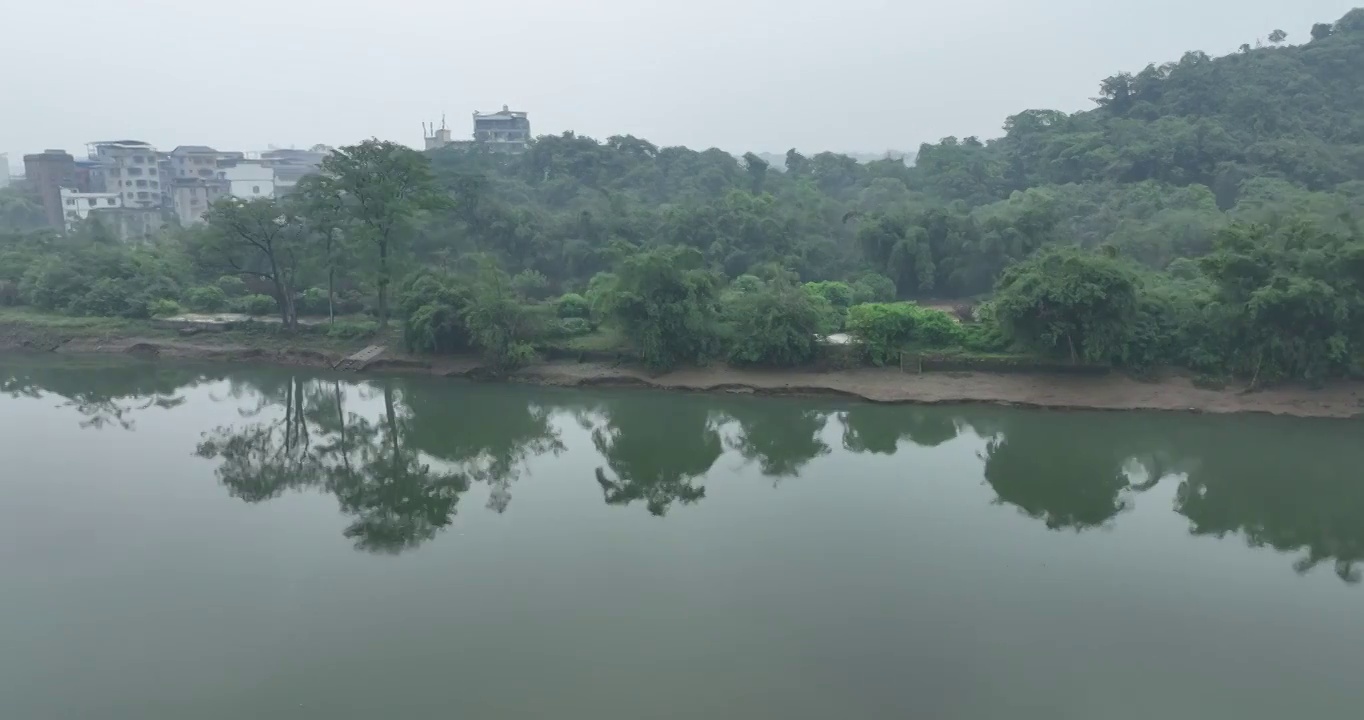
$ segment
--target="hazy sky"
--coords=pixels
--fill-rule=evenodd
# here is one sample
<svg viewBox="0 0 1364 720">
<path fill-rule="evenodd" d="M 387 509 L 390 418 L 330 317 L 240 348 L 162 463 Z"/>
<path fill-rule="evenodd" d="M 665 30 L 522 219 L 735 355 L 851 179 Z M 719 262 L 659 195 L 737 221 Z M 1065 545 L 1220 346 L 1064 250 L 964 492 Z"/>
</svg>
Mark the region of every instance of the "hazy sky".
<svg viewBox="0 0 1364 720">
<path fill-rule="evenodd" d="M 421 146 L 421 122 L 446 115 L 456 137 L 469 134 L 470 112 L 510 106 L 529 112 L 534 133 L 634 134 L 663 145 L 714 146 L 733 151 L 872 151 L 906 149 L 949 135 L 995 137 L 1005 116 L 1026 108 L 1087 109 L 1101 78 L 1198 49 L 1219 55 L 1282 27 L 1292 43 L 1305 41 L 1312 22 L 1333 22 L 1350 9 L 1352 0 L 950 0 L 328 0 L 232 0 L 192 3 L 181 0 L 0 0 L 0 145 L 18 171 L 22 154 L 54 146 L 76 152 L 91 140 L 135 137 L 167 150 L 178 144 L 206 144 L 222 149 L 258 150 L 272 145 L 342 144 L 373 136 Z"/>
</svg>

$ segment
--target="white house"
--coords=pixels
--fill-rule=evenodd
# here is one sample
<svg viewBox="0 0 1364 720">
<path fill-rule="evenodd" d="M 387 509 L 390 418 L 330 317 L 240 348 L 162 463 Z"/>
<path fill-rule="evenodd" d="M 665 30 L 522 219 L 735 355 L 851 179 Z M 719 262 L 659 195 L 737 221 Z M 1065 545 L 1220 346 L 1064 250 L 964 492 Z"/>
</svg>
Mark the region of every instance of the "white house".
<svg viewBox="0 0 1364 720">
<path fill-rule="evenodd" d="M 221 161 L 218 170 L 218 178 L 229 182 L 229 194 L 242 199 L 273 198 L 276 193 L 276 177 L 274 169 L 260 160 L 241 159 L 233 161 Z"/>
<path fill-rule="evenodd" d="M 123 207 L 121 195 L 117 192 L 107 193 L 85 193 L 64 187 L 59 190 L 67 229 L 71 229 L 78 223 L 88 218 L 93 211 L 119 209 Z"/>
</svg>

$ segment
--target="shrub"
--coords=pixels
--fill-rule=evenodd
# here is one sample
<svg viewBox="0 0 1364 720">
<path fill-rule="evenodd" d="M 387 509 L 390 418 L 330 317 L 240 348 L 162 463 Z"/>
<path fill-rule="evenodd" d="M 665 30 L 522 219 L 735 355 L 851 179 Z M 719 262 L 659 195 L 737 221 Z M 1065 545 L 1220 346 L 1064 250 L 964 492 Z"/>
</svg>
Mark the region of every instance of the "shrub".
<svg viewBox="0 0 1364 720">
<path fill-rule="evenodd" d="M 112 278 L 101 278 L 93 283 L 85 294 L 72 301 L 69 307 L 71 312 L 81 315 L 114 317 L 112 316 L 130 316 L 130 294 L 126 284 Z M 144 303 L 133 315 L 142 314 L 147 311 Z"/>
<path fill-rule="evenodd" d="M 775 366 L 792 366 L 806 363 L 814 359 L 818 346 L 817 336 L 824 331 L 828 312 L 827 301 L 812 294 L 802 287 L 784 282 L 775 282 L 767 288 L 744 296 L 727 309 L 734 323 L 730 360 L 737 364 L 757 364 Z"/>
<path fill-rule="evenodd" d="M 405 279 L 397 295 L 398 315 L 402 323 L 404 343 L 409 350 L 415 352 L 447 353 L 469 348 L 473 341 L 464 319 L 464 314 L 469 304 L 469 292 L 451 276 L 429 272 L 419 272 Z"/>
<path fill-rule="evenodd" d="M 236 298 L 244 296 L 249 292 L 248 287 L 244 280 L 237 276 L 227 275 L 219 278 L 215 283 L 218 288 L 221 289 L 228 298 Z"/>
<path fill-rule="evenodd" d="M 252 294 L 240 298 L 233 302 L 233 309 L 237 312 L 253 316 L 265 316 L 276 312 L 277 306 L 275 299 L 267 295 L 259 294 Z"/>
<path fill-rule="evenodd" d="M 314 287 L 306 289 L 299 297 L 297 303 L 297 311 L 302 315 L 328 315 L 328 300 L 326 290 Z"/>
<path fill-rule="evenodd" d="M 512 288 L 525 299 L 540 300 L 547 297 L 550 284 L 546 276 L 535 270 L 525 270 L 515 275 L 511 280 Z"/>
<path fill-rule="evenodd" d="M 912 334 L 912 340 L 931 347 L 949 347 L 959 345 L 963 336 L 962 326 L 948 314 L 939 310 L 911 305 L 915 316 L 915 323 Z"/>
<path fill-rule="evenodd" d="M 614 273 L 606 272 L 599 272 L 590 279 L 584 295 L 592 309 L 593 316 L 601 316 L 605 311 L 608 298 L 615 290 L 619 283 L 619 279 Z"/>
<path fill-rule="evenodd" d="M 573 293 L 562 295 L 556 302 L 556 312 L 559 318 L 578 318 L 585 319 L 591 316 L 591 305 L 583 296 Z"/>
<path fill-rule="evenodd" d="M 171 317 L 181 314 L 182 310 L 181 306 L 174 300 L 164 298 L 153 300 L 147 303 L 147 312 L 150 317 Z"/>
<path fill-rule="evenodd" d="M 863 276 L 852 284 L 853 304 L 880 303 L 889 303 L 895 300 L 897 292 L 895 284 L 891 279 L 883 275 L 872 273 Z"/>
<path fill-rule="evenodd" d="M 806 283 L 804 287 L 810 292 L 825 299 L 836 309 L 845 310 L 854 304 L 854 292 L 851 286 L 843 282 L 826 281 Z"/>
<path fill-rule="evenodd" d="M 578 317 L 570 317 L 559 320 L 557 324 L 557 334 L 562 337 L 574 337 L 589 334 L 593 331 L 592 325 L 587 319 Z"/>
<path fill-rule="evenodd" d="M 329 326 L 327 333 L 329 337 L 340 339 L 355 340 L 372 337 L 378 331 L 378 323 L 371 321 L 337 321 Z"/>
<path fill-rule="evenodd" d="M 184 304 L 195 312 L 220 312 L 229 306 L 228 294 L 220 286 L 200 286 L 189 289 L 184 296 Z"/>
<path fill-rule="evenodd" d="M 912 339 L 916 316 L 912 305 L 904 304 L 869 303 L 850 307 L 846 327 L 864 346 L 868 359 L 874 364 L 880 366 L 897 360 L 900 348 Z"/>
<path fill-rule="evenodd" d="M 89 291 L 88 278 L 82 276 L 75 268 L 56 257 L 48 257 L 32 264 L 19 281 L 19 294 L 25 303 L 44 310 L 64 309 L 75 299 Z"/>
<path fill-rule="evenodd" d="M 966 330 L 948 314 L 942 311 L 909 303 L 880 304 L 874 303 L 850 307 L 847 325 L 850 332 L 858 337 L 864 344 L 869 358 L 875 365 L 883 365 L 897 359 L 900 348 L 911 343 L 933 348 L 957 347 L 963 344 L 967 335 Z"/>
<path fill-rule="evenodd" d="M 978 352 L 992 353 L 1007 351 L 1010 344 L 1002 335 L 997 325 L 991 321 L 987 323 L 976 323 L 962 326 L 961 331 L 960 344 L 966 349 Z"/>
</svg>

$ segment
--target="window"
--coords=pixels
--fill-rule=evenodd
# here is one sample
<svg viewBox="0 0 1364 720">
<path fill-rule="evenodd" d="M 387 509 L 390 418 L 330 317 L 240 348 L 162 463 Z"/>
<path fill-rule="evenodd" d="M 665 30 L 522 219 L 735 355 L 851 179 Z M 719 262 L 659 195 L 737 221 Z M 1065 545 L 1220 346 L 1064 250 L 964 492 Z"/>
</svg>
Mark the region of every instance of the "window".
<svg viewBox="0 0 1364 720">
<path fill-rule="evenodd" d="M 117 177 L 121 175 L 121 170 L 117 168 L 112 168 L 108 170 L 110 176 Z"/>
<path fill-rule="evenodd" d="M 76 203 L 74 199 L 72 198 L 67 198 L 65 202 L 67 206 L 74 206 Z"/>
<path fill-rule="evenodd" d="M 152 180 L 149 185 L 153 188 L 159 188 L 159 182 L 154 180 Z"/>
<path fill-rule="evenodd" d="M 183 169 L 182 168 L 179 172 L 180 177 L 181 176 L 185 176 L 187 173 L 187 171 Z"/>
<path fill-rule="evenodd" d="M 147 181 L 145 180 L 140 179 L 136 181 L 136 186 L 139 187 L 147 187 Z"/>
<path fill-rule="evenodd" d="M 138 199 L 144 200 L 150 198 L 150 193 L 143 191 L 137 193 Z"/>
<path fill-rule="evenodd" d="M 116 205 L 116 199 L 114 198 L 108 198 L 107 201 L 107 205 L 112 206 Z"/>
<path fill-rule="evenodd" d="M 259 194 L 260 192 L 260 187 L 258 186 L 253 186 L 252 190 L 253 194 Z"/>
<path fill-rule="evenodd" d="M 149 168 L 148 170 L 148 174 L 149 176 L 153 176 L 157 175 L 157 169 L 155 168 Z"/>
</svg>

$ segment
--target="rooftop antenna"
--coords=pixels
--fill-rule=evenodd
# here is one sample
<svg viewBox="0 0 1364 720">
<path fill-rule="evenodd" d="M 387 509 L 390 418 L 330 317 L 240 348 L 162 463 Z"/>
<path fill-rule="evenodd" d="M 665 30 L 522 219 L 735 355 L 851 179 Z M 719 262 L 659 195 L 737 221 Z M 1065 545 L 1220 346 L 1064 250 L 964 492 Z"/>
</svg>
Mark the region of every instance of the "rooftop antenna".
<svg viewBox="0 0 1364 720">
<path fill-rule="evenodd" d="M 444 113 L 442 115 L 442 124 L 441 128 L 442 130 L 446 129 L 446 117 Z"/>
</svg>

